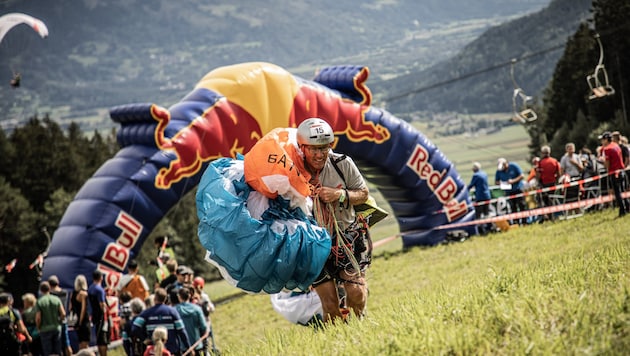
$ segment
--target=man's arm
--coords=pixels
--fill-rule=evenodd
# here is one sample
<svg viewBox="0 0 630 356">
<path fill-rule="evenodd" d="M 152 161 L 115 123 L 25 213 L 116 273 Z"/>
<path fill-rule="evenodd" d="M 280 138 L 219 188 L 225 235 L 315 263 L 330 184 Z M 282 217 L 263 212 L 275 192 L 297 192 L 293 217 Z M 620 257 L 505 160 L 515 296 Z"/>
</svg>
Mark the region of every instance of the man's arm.
<svg viewBox="0 0 630 356">
<path fill-rule="evenodd" d="M 40 330 L 41 328 L 41 311 L 38 310 L 36 313 L 36 326 L 37 330 Z"/>
<path fill-rule="evenodd" d="M 188 349 L 191 345 L 190 340 L 184 326 L 183 322 L 181 318 L 179 318 L 179 314 L 176 314 L 178 318 L 174 320 L 173 324 L 177 335 L 178 335 L 178 339 L 183 342 L 185 350 L 186 349 Z"/>
<path fill-rule="evenodd" d="M 145 320 L 143 316 L 139 314 L 139 316 L 135 318 L 131 326 L 131 335 L 134 337 L 140 338 L 141 340 L 145 340 L 146 338 Z"/>
<path fill-rule="evenodd" d="M 322 187 L 319 192 L 319 199 L 326 203 L 342 202 L 345 206 L 346 202 L 346 199 L 349 199 L 349 205 L 356 205 L 364 203 L 368 199 L 369 193 L 369 189 L 366 187 L 358 189 L 346 189 L 340 188 Z"/>
<path fill-rule="evenodd" d="M 59 311 L 59 316 L 60 320 L 64 320 L 66 317 L 66 313 L 62 303 L 60 303 L 59 306 L 58 313 Z"/>
<path fill-rule="evenodd" d="M 511 179 L 508 179 L 508 183 L 511 184 L 517 183 L 523 179 L 523 175 L 521 172 L 521 174 Z"/>
<path fill-rule="evenodd" d="M 584 167 L 576 153 L 571 157 L 570 162 L 571 163 L 577 167 L 580 172 L 582 172 L 584 168 Z"/>
</svg>

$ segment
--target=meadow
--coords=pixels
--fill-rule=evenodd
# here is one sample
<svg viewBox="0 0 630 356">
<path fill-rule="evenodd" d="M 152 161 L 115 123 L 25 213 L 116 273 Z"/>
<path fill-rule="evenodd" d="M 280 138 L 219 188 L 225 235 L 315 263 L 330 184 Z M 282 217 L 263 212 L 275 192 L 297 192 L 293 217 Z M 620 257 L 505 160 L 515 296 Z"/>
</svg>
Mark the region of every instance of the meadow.
<svg viewBox="0 0 630 356">
<path fill-rule="evenodd" d="M 613 208 L 588 214 L 580 218 L 524 227 L 485 236 L 475 236 L 465 241 L 426 248 L 413 248 L 403 251 L 399 239 L 375 250 L 375 257 L 368 276 L 370 294 L 367 315 L 363 320 L 351 319 L 347 322 L 318 329 L 291 324 L 273 310 L 268 295 L 245 295 L 218 305 L 212 317 L 216 341 L 223 355 L 443 355 L 489 354 L 504 355 L 524 354 L 543 355 L 557 354 L 620 355 L 630 350 L 630 249 L 627 218 L 617 219 Z M 221 287 L 214 285 L 207 290 L 217 299 Z"/>
</svg>

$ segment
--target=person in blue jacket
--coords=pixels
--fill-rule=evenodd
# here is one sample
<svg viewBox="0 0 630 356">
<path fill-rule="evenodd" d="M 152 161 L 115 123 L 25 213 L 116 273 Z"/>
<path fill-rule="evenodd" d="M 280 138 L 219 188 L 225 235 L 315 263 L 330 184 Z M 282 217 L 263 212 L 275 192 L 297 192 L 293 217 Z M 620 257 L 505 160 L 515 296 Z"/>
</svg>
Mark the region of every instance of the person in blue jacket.
<svg viewBox="0 0 630 356">
<path fill-rule="evenodd" d="M 526 211 L 527 207 L 524 197 L 522 193 L 524 176 L 522 170 L 518 164 L 513 162 L 509 162 L 504 158 L 499 158 L 497 170 L 495 176 L 495 184 L 500 185 L 508 200 L 511 211 L 511 213 Z M 522 218 L 517 220 L 519 224 L 526 224 L 527 218 Z"/>
<path fill-rule="evenodd" d="M 165 345 L 168 350 L 174 355 L 182 355 L 181 350 L 187 350 L 191 345 L 182 320 L 177 310 L 173 307 L 166 304 L 167 296 L 166 290 L 162 288 L 157 288 L 154 293 L 155 305 L 143 311 L 134 321 L 131 330 L 132 336 L 140 338 L 144 340 L 151 340 L 151 336 L 154 330 L 160 326 L 165 327 L 168 331 L 168 338 Z"/>
<path fill-rule="evenodd" d="M 475 219 L 481 219 L 489 217 L 489 202 L 491 198 L 491 194 L 489 189 L 487 173 L 481 169 L 481 164 L 478 162 L 474 162 L 472 166 L 473 175 L 467 189 L 470 191 L 474 188 L 475 214 Z M 484 224 L 477 227 L 480 234 L 484 234 L 488 232 L 489 227 L 488 224 Z"/>
</svg>

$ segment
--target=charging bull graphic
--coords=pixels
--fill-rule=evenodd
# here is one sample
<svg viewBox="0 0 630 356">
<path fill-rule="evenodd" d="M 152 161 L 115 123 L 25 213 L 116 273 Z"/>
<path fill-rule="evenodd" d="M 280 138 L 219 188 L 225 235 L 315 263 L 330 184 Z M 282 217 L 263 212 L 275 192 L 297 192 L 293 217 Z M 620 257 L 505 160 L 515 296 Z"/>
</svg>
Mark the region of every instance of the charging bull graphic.
<svg viewBox="0 0 630 356">
<path fill-rule="evenodd" d="M 388 201 L 399 224 L 405 246 L 438 244 L 443 241 L 449 229 L 435 229 L 447 223 L 469 221 L 474 218 L 466 187 L 450 162 L 428 139 L 406 122 L 381 109 L 371 106 L 372 96 L 365 84 L 369 75 L 369 68 L 357 66 L 337 66 L 322 69 L 313 80 L 302 79 L 273 64 L 254 62 L 218 68 L 206 74 L 188 95 L 168 109 L 149 103 L 123 105 L 110 109 L 111 119 L 120 124 L 117 138 L 122 149 L 88 180 L 68 207 L 54 235 L 43 269 L 43 278 L 56 273 L 63 288 L 72 288 L 75 276 L 81 273 L 89 277 L 96 267 L 105 272 L 108 285 L 116 285 L 129 260 L 136 256 L 148 235 L 161 219 L 186 193 L 195 188 L 209 163 L 219 158 L 247 153 L 260 138 L 276 127 L 295 127 L 308 117 L 321 117 L 328 121 L 336 134 L 335 151 L 351 155 L 360 166 L 367 180 L 373 183 Z M 466 228 L 471 235 L 476 229 L 472 226 Z"/>
</svg>

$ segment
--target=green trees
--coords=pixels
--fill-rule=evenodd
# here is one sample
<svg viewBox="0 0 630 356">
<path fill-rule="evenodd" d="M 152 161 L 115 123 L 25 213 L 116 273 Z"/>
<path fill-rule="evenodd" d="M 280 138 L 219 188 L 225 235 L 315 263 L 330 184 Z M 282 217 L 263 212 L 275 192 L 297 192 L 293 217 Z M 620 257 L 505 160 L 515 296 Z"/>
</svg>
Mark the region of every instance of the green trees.
<svg viewBox="0 0 630 356">
<path fill-rule="evenodd" d="M 55 122 L 47 116 L 42 119 L 35 117 L 30 119 L 26 125 L 17 128 L 10 133 L 0 132 L 0 263 L 4 266 L 16 257 L 18 260 L 12 272 L 0 274 L 0 289 L 9 289 L 17 296 L 26 291 L 37 291 L 39 268 L 30 265 L 48 247 L 48 239 L 43 230 L 53 232 L 74 195 L 82 185 L 104 161 L 115 153 L 115 140 L 112 135 L 103 140 L 99 133 L 94 133 L 92 140 L 87 138 L 76 124 L 70 124 L 66 132 Z"/>
</svg>

